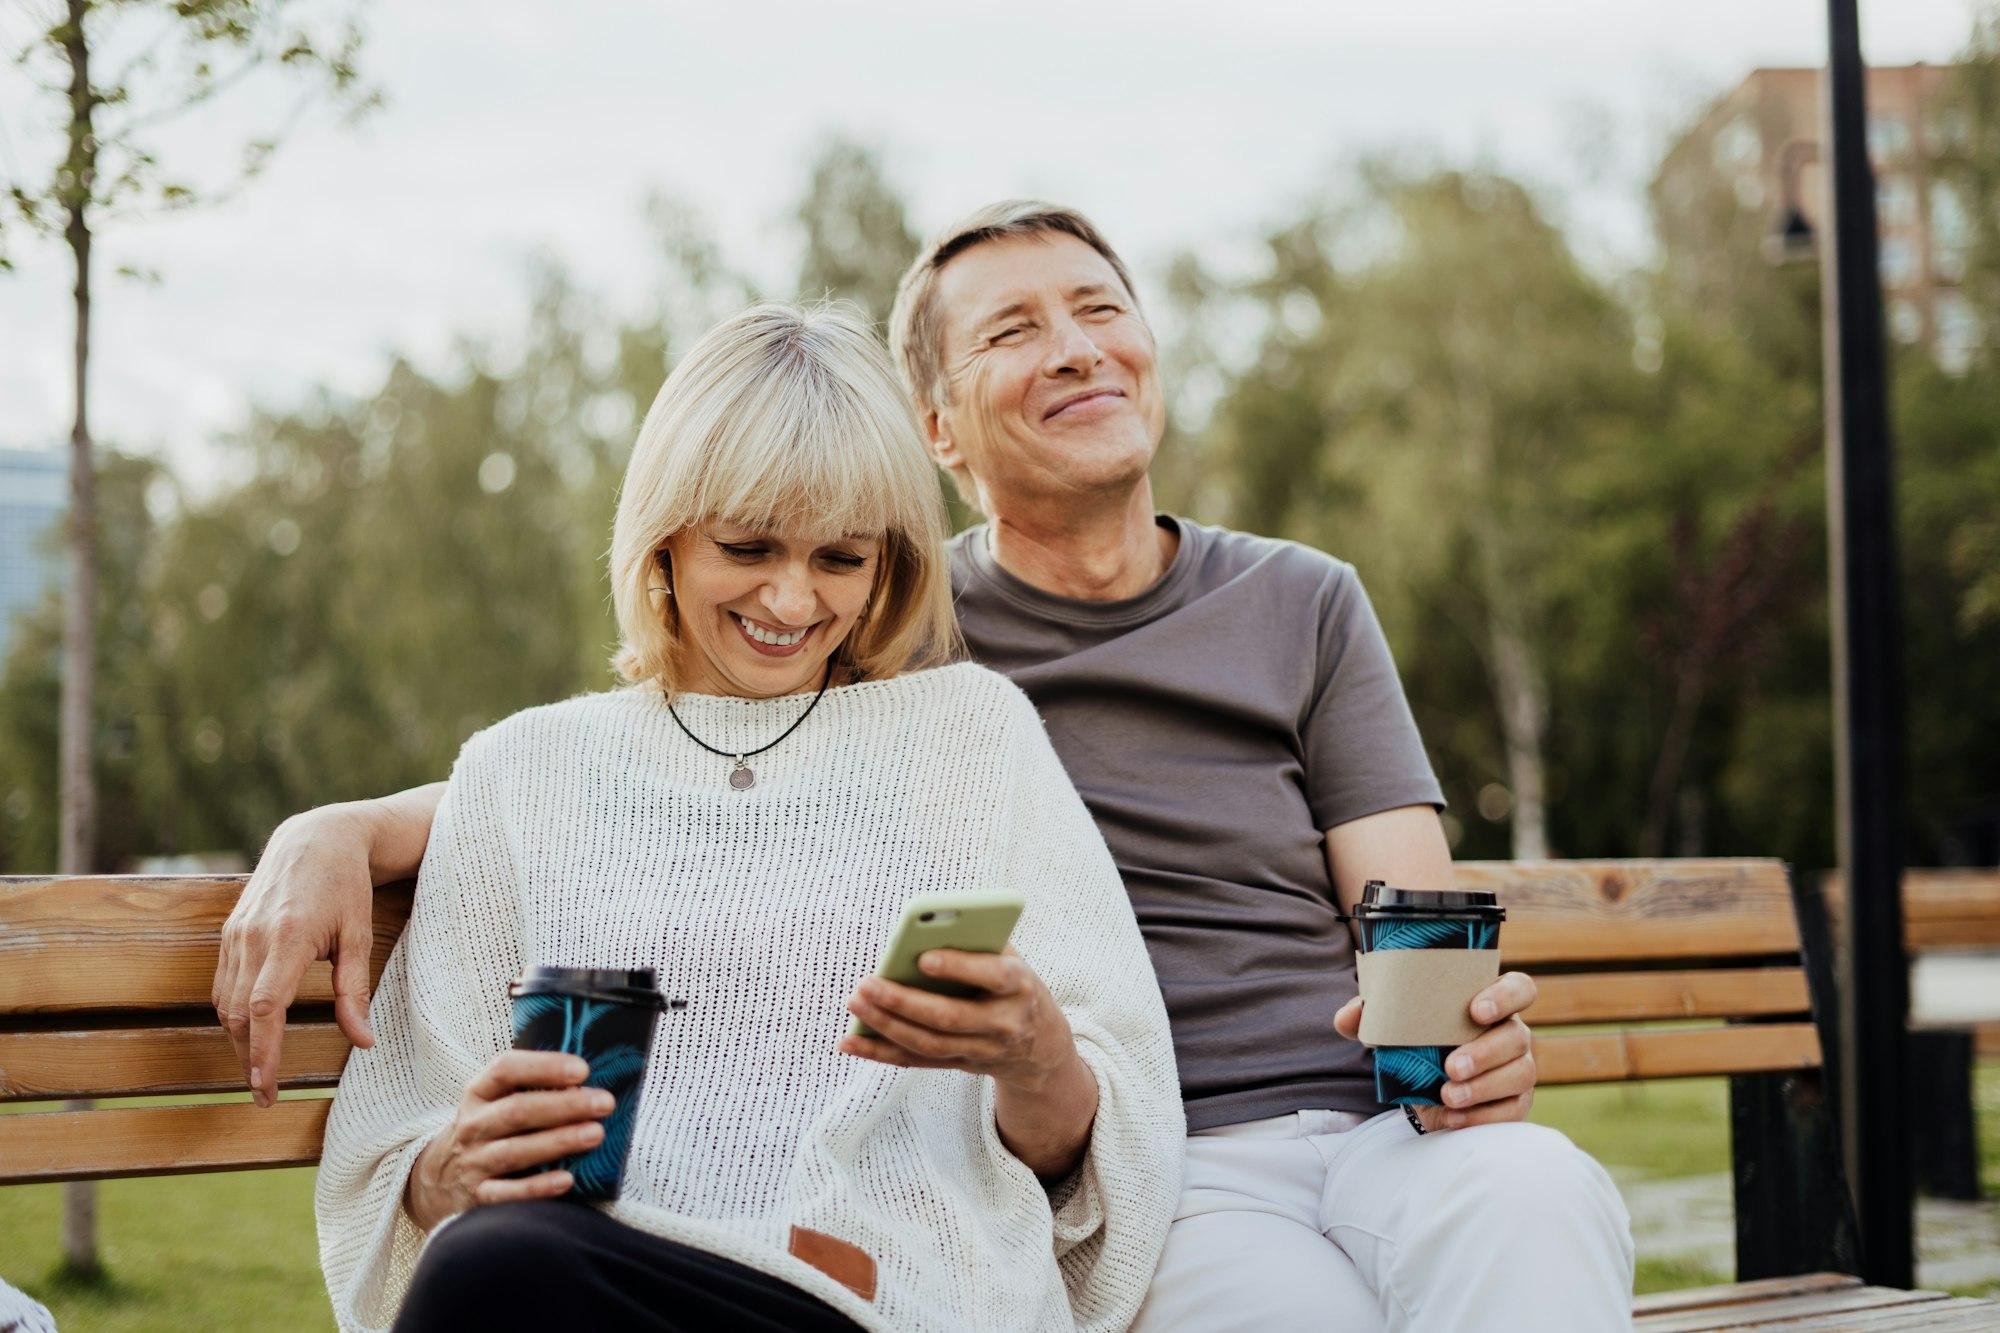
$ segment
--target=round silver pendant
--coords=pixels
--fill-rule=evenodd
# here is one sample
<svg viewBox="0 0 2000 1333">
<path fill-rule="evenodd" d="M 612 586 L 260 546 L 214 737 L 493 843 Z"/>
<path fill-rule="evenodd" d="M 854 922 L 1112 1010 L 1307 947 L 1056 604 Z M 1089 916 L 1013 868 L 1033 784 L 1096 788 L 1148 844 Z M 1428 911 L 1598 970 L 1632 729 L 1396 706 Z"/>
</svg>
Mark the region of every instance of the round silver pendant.
<svg viewBox="0 0 2000 1333">
<path fill-rule="evenodd" d="M 747 790 L 755 785 L 755 775 L 753 771 L 743 760 L 738 758 L 734 769 L 731 773 L 728 780 L 731 787 L 736 790 Z"/>
</svg>

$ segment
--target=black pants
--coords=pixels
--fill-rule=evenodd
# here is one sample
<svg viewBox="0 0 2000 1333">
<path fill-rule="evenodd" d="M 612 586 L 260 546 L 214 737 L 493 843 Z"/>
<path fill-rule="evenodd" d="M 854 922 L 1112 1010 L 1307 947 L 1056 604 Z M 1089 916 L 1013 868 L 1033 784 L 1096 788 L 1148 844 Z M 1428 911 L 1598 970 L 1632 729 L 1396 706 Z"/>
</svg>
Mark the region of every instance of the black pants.
<svg viewBox="0 0 2000 1333">
<path fill-rule="evenodd" d="M 542 1200 L 481 1207 L 453 1222 L 427 1246 L 394 1327 L 397 1333 L 428 1333 L 432 1330 L 597 1329 L 668 1332 L 718 1329 L 844 1333 L 859 1327 L 829 1305 L 779 1279 L 722 1258 L 626 1227 L 588 1205 L 564 1200 Z"/>
</svg>

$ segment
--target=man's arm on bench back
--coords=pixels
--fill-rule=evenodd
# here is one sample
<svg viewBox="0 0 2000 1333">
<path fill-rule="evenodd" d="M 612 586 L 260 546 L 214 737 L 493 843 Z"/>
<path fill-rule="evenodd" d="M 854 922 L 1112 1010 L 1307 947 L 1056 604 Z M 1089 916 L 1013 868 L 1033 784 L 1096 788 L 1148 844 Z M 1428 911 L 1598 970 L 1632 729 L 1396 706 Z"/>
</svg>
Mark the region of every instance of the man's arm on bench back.
<svg viewBox="0 0 2000 1333">
<path fill-rule="evenodd" d="M 336 1022 L 352 1043 L 365 1047 L 374 1043 L 367 1023 L 373 887 L 416 876 L 445 784 L 434 783 L 382 798 L 325 806 L 290 817 L 275 830 L 224 928 L 211 998 L 228 1033 L 258 1105 L 274 1104 L 285 1017 L 309 962 L 332 958 Z"/>
</svg>

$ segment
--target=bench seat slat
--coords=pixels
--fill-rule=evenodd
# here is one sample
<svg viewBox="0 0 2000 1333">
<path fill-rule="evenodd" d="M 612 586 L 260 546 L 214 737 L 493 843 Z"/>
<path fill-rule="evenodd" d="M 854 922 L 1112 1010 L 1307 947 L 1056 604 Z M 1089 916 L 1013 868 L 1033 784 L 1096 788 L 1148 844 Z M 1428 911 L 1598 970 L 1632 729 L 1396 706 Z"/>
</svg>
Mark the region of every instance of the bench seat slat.
<svg viewBox="0 0 2000 1333">
<path fill-rule="evenodd" d="M 0 1033 L 0 1102 L 242 1091 L 246 1085 L 228 1035 L 211 1020 L 203 1026 L 197 1016 L 184 1026 Z M 351 1046 L 332 1022 L 288 1024 L 281 1055 L 280 1086 L 289 1088 L 322 1087 L 336 1084 Z"/>
<path fill-rule="evenodd" d="M 92 876 L 67 879 L 0 878 L 0 1015 L 199 1008 L 209 1006 L 222 926 L 247 877 Z M 407 882 L 376 890 L 371 981 L 378 975 L 409 914 L 412 888 Z M 328 1002 L 332 999 L 330 965 L 321 961 L 310 966 L 298 998 L 303 1002 Z"/>
<path fill-rule="evenodd" d="M 1536 1035 L 1534 1049 L 1538 1084 L 1545 1085 L 1788 1071 L 1820 1067 L 1822 1056 L 1816 1029 L 1809 1023 L 1780 1023 L 1721 1027 Z"/>
<path fill-rule="evenodd" d="M 205 1172 L 313 1164 L 319 1159 L 331 1098 L 286 1099 L 269 1108 L 259 1108 L 247 1100 L 195 1105 L 114 1108 L 0 1115 L 0 1184 Z"/>
<path fill-rule="evenodd" d="M 1857 1285 L 1849 1288 L 1758 1300 L 1732 1306 L 1712 1307 L 1647 1318 L 1636 1325 L 1647 1333 L 1704 1333 L 1708 1330 L 1781 1326 L 1787 1330 L 1865 1328 L 1869 1312 L 1895 1311 L 1898 1315 L 1920 1310 L 1928 1312 L 1936 1303 L 1948 1299 L 1943 1293 Z"/>
<path fill-rule="evenodd" d="M 1892 1306 L 1880 1309 L 1780 1325 L 1781 1333 L 1789 1333 L 1793 1330 L 1836 1331 L 1856 1330 L 1860 1333 L 1957 1333 L 1991 1333 L 2000 1326 L 2000 1305 L 1988 1300 L 1959 1297 L 1948 1298 L 1901 1307 Z"/>
<path fill-rule="evenodd" d="M 1729 1306 L 1789 1296 L 1864 1286 L 1860 1278 L 1847 1274 L 1822 1272 L 1801 1275 L 1758 1279 L 1747 1282 L 1656 1292 L 1639 1296 L 1634 1299 L 1634 1313 L 1640 1316 L 1656 1316 L 1714 1306 Z"/>
<path fill-rule="evenodd" d="M 1536 978 L 1540 998 L 1523 1016 L 1530 1025 L 1547 1025 L 1679 1019 L 1769 1017 L 1810 1013 L 1809 991 L 1803 970 L 1794 967 L 1709 971 L 1681 971 L 1555 975 Z"/>
<path fill-rule="evenodd" d="M 1686 860 L 1669 861 L 1467 862 L 1454 867 L 1460 888 L 1494 890 L 1510 913 L 1501 933 L 1501 950 L 1506 966 L 1534 967 L 1548 964 L 1797 955 L 1799 940 L 1788 874 L 1782 862 L 1771 860 Z"/>
</svg>

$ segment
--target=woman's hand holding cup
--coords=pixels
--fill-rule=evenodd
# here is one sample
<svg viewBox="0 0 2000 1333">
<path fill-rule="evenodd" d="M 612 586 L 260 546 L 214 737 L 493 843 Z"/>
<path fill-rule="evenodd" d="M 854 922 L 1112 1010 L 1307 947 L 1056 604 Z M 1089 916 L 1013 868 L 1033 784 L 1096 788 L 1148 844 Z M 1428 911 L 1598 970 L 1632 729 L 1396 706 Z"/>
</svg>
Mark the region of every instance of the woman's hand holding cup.
<svg viewBox="0 0 2000 1333">
<path fill-rule="evenodd" d="M 413 1221 L 427 1231 L 450 1216 L 481 1205 L 561 1196 L 573 1185 L 568 1171 L 552 1170 L 513 1179 L 513 1174 L 596 1147 L 604 1135 L 601 1119 L 612 1111 L 616 1101 L 608 1091 L 580 1086 L 590 1071 L 586 1062 L 574 1056 L 533 1050 L 507 1050 L 496 1056 L 470 1083 L 451 1124 L 428 1144 L 413 1167 L 405 1192 L 405 1206 Z"/>
</svg>

